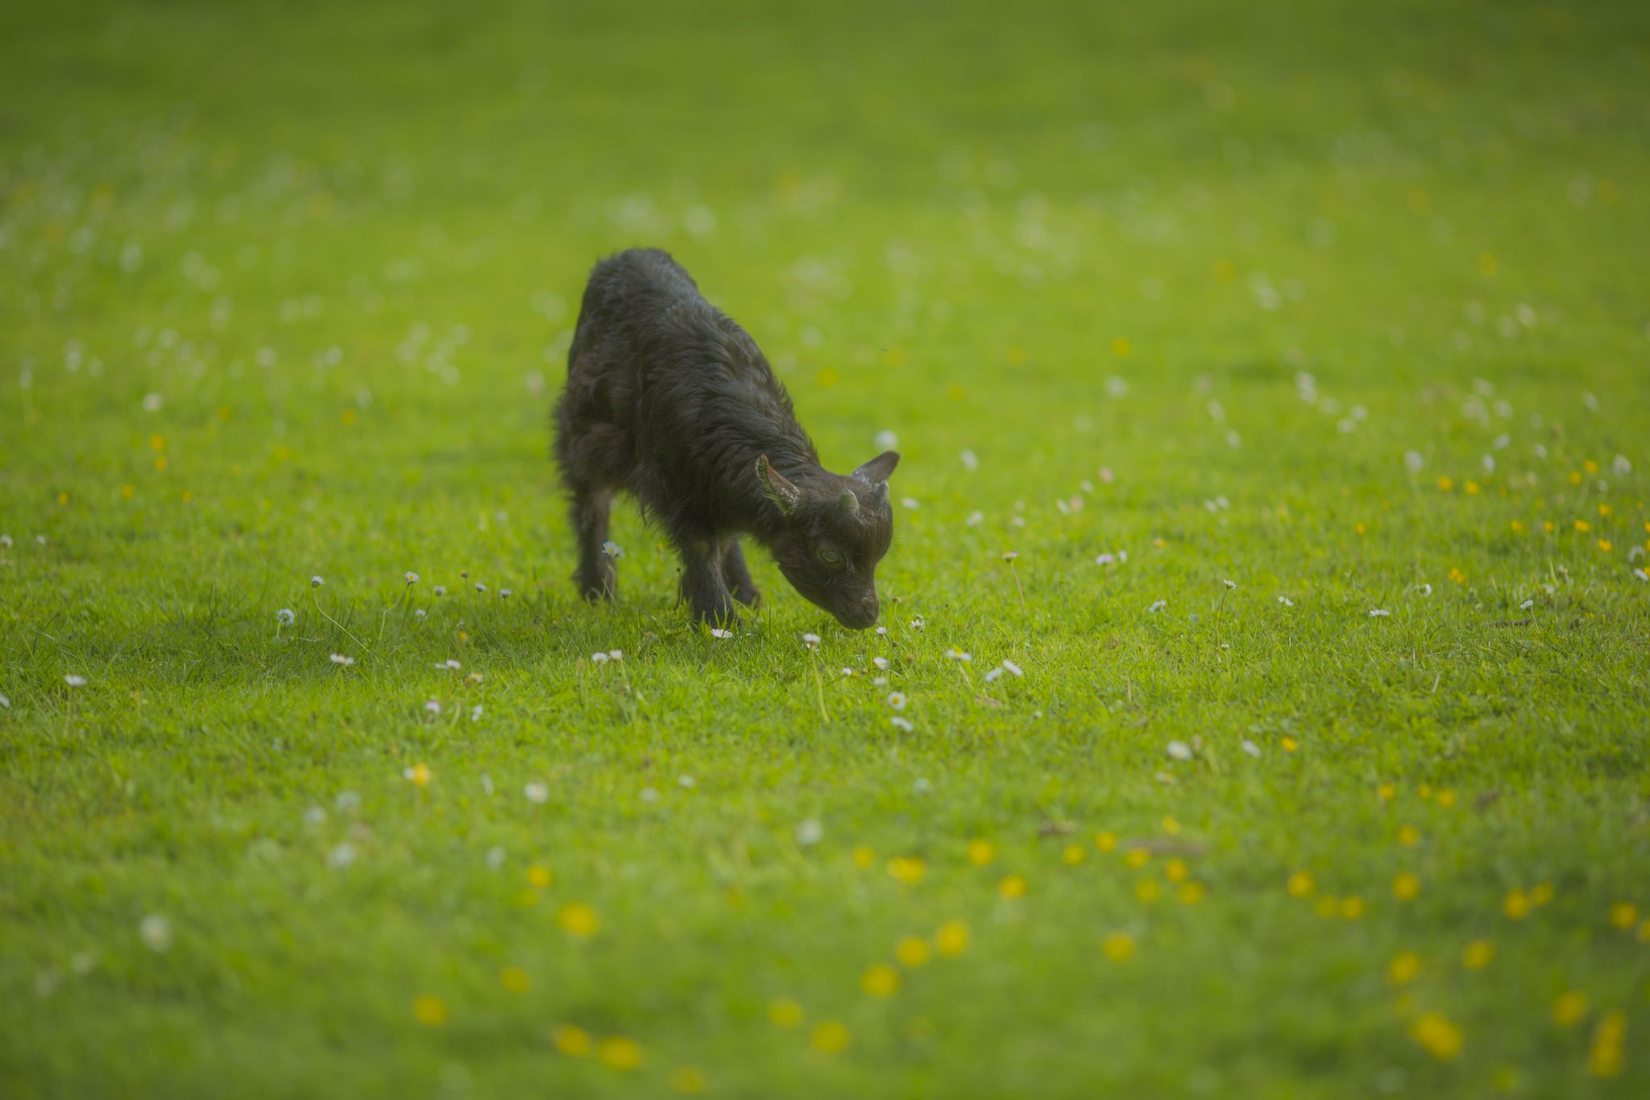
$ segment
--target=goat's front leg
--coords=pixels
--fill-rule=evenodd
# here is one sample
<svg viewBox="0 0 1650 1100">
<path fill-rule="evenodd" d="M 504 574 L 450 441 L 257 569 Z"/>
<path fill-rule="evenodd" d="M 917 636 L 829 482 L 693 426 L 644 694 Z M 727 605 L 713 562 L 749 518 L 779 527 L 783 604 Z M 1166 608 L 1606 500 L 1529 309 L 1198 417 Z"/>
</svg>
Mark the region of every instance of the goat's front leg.
<svg viewBox="0 0 1650 1100">
<path fill-rule="evenodd" d="M 693 535 L 680 540 L 679 546 L 684 566 L 681 587 L 682 596 L 689 602 L 696 620 L 715 626 L 729 625 L 735 618 L 734 601 L 723 575 L 721 542 L 713 535 Z"/>
<path fill-rule="evenodd" d="M 744 558 L 740 542 L 737 538 L 731 538 L 724 543 L 722 562 L 722 572 L 723 578 L 734 599 L 748 606 L 754 606 L 760 601 L 760 594 L 753 582 Z"/>
</svg>

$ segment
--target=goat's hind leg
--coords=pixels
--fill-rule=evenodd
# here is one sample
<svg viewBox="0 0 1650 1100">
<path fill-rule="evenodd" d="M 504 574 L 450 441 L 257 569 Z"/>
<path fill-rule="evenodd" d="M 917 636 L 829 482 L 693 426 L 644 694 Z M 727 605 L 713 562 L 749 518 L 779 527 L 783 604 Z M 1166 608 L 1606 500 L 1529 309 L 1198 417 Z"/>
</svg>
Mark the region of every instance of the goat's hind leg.
<svg viewBox="0 0 1650 1100">
<path fill-rule="evenodd" d="M 578 545 L 579 564 L 573 577 L 581 595 L 590 602 L 616 598 L 616 569 L 614 559 L 605 550 L 608 539 L 612 492 L 606 489 L 581 489 L 574 489 L 571 512 Z"/>
</svg>

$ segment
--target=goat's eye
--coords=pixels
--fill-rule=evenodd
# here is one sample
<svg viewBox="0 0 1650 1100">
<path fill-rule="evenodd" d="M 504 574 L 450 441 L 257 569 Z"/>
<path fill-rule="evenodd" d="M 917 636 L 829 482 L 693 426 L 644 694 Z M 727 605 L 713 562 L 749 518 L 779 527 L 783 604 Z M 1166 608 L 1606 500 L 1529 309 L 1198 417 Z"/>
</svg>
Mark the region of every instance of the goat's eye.
<svg viewBox="0 0 1650 1100">
<path fill-rule="evenodd" d="M 842 555 L 832 547 L 822 546 L 816 550 L 816 555 L 821 564 L 830 567 L 835 567 L 841 565 L 843 561 Z"/>
</svg>

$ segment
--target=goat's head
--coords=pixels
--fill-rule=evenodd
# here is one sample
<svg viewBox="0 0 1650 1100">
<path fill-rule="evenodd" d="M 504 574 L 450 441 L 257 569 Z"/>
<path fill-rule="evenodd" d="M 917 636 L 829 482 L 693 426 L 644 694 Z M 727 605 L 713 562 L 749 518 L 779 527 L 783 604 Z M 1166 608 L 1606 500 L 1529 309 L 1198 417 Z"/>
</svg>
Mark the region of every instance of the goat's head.
<svg viewBox="0 0 1650 1100">
<path fill-rule="evenodd" d="M 888 450 L 846 476 L 823 474 L 798 487 L 771 467 L 765 454 L 756 461 L 756 474 L 764 495 L 777 506 L 784 522 L 768 545 L 786 579 L 806 598 L 833 614 L 843 626 L 861 630 L 874 624 L 880 613 L 873 572 L 891 544 L 893 518 L 886 484 L 901 456 Z"/>
</svg>

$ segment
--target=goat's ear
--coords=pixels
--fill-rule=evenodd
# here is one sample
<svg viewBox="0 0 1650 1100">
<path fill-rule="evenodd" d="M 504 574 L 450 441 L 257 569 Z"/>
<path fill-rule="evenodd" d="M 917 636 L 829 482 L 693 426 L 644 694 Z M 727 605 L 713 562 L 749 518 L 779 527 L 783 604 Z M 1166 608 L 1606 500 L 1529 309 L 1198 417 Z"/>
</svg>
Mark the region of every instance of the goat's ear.
<svg viewBox="0 0 1650 1100">
<path fill-rule="evenodd" d="M 862 465 L 853 472 L 852 477 L 874 484 L 886 482 L 891 475 L 900 460 L 900 455 L 893 451 L 887 451 Z"/>
<path fill-rule="evenodd" d="M 773 469 L 766 454 L 756 460 L 756 474 L 764 493 L 780 510 L 782 514 L 789 515 L 797 508 L 802 498 L 801 490 Z"/>
</svg>

